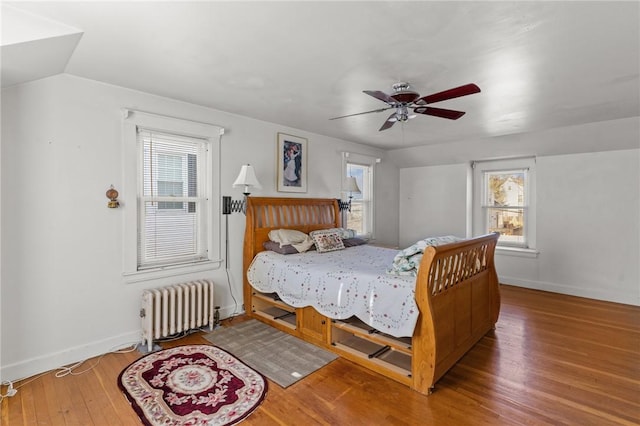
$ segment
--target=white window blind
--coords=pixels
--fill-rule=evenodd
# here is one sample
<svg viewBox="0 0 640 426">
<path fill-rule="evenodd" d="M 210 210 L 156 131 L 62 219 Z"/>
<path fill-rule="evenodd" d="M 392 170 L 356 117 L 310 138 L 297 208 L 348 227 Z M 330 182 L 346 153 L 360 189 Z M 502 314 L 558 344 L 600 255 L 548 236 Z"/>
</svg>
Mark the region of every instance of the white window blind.
<svg viewBox="0 0 640 426">
<path fill-rule="evenodd" d="M 205 261 L 208 257 L 208 251 L 206 233 L 207 201 L 204 189 L 207 141 L 200 139 L 139 128 L 137 138 L 141 164 L 138 189 L 138 270 Z"/>
</svg>

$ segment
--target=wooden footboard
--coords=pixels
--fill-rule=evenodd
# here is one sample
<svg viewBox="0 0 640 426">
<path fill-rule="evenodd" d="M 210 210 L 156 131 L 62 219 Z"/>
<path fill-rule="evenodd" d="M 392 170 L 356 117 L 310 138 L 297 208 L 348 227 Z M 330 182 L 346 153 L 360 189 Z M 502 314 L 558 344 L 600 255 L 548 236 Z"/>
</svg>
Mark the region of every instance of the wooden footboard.
<svg viewBox="0 0 640 426">
<path fill-rule="evenodd" d="M 337 200 L 330 199 L 248 197 L 244 249 L 244 304 L 247 314 L 291 334 L 335 352 L 341 356 L 409 386 L 422 393 L 429 394 L 436 382 L 479 340 L 493 327 L 498 318 L 500 303 L 498 281 L 494 263 L 494 252 L 499 234 L 491 234 L 451 244 L 426 248 L 416 282 L 416 301 L 420 312 L 413 338 L 398 339 L 376 332 L 358 321 L 337 321 L 323 316 L 310 307 L 296 309 L 285 304 L 276 295 L 259 293 L 248 284 L 246 272 L 256 254 L 263 250 L 263 243 L 268 240 L 268 231 L 281 228 L 295 229 L 307 233 L 314 230 L 341 226 Z"/>
<path fill-rule="evenodd" d="M 500 306 L 499 284 L 494 264 L 494 253 L 499 234 L 495 233 L 451 244 L 427 248 L 420 265 L 416 285 L 416 298 L 421 313 L 413 337 L 413 353 L 412 372 L 414 389 L 427 394 L 438 380 L 476 343 L 493 327 L 498 318 Z"/>
</svg>

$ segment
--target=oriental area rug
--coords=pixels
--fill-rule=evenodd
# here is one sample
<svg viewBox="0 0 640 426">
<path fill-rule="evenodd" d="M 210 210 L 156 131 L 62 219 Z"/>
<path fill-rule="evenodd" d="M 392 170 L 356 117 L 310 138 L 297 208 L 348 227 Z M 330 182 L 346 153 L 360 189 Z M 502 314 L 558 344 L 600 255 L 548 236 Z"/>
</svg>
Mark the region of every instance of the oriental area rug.
<svg viewBox="0 0 640 426">
<path fill-rule="evenodd" d="M 188 345 L 163 350 L 149 354 L 139 359 L 124 369 L 118 378 L 118 385 L 140 418 L 143 424 L 151 426 L 160 425 L 232 425 L 241 421 L 254 411 L 264 399 L 267 389 L 267 381 L 263 376 L 224 350 L 214 346 L 204 345 Z"/>
</svg>

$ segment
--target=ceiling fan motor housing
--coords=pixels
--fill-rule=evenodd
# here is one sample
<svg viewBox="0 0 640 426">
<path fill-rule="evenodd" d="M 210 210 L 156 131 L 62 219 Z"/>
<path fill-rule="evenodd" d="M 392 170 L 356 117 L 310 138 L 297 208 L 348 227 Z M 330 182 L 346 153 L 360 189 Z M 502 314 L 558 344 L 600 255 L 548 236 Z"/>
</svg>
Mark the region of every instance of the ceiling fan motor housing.
<svg viewBox="0 0 640 426">
<path fill-rule="evenodd" d="M 399 103 L 408 104 L 413 102 L 420 97 L 419 93 L 410 90 L 410 84 L 405 82 L 395 83 L 392 87 L 394 91 L 393 95 L 388 96 Z"/>
</svg>

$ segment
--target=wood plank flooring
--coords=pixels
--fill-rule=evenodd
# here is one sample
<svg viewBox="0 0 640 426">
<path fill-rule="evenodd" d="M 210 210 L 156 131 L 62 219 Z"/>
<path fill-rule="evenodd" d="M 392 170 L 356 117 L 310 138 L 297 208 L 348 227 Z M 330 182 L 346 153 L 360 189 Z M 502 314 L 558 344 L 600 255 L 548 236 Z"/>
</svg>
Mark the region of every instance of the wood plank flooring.
<svg viewBox="0 0 640 426">
<path fill-rule="evenodd" d="M 242 424 L 253 425 L 545 425 L 640 425 L 640 308 L 501 285 L 502 307 L 496 329 L 485 337 L 437 383 L 435 392 L 429 396 L 420 395 L 406 387 L 340 358 L 285 390 L 271 382 L 265 402 Z M 1 426 L 38 425 L 140 425 L 139 420 L 117 387 L 116 380 L 121 370 L 140 356 L 138 352 L 104 355 L 96 367 L 82 375 L 56 378 L 50 373 L 20 387 L 16 396 L 4 399 L 1 405 Z M 162 345 L 208 344 L 199 333 Z M 244 320 L 236 317 L 229 325 Z"/>
</svg>

